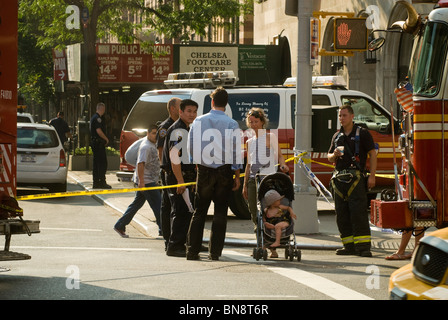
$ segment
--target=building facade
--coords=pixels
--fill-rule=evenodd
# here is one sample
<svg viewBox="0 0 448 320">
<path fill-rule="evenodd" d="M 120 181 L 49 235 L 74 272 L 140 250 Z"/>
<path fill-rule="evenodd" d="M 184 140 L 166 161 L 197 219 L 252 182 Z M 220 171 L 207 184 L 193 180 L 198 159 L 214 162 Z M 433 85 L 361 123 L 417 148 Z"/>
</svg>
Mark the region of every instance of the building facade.
<svg viewBox="0 0 448 320">
<path fill-rule="evenodd" d="M 314 75 L 343 75 L 350 89 L 362 91 L 376 99 L 388 108 L 392 97 L 395 102 L 394 90 L 399 82 L 406 77 L 413 44 L 413 36 L 405 33 L 395 32 L 376 31 L 370 34 L 370 38 L 382 36 L 386 39 L 384 46 L 374 53 L 364 52 L 355 52 L 353 57 L 340 57 L 320 56 L 318 62 L 313 69 Z M 285 0 L 261 0 L 254 3 L 254 44 L 274 43 L 279 34 L 288 38 L 291 47 L 292 71 L 293 76 L 297 75 L 298 25 L 298 18 L 285 14 Z M 373 0 L 325 0 L 321 1 L 313 1 L 313 11 L 338 12 L 353 12 L 355 17 L 367 17 L 368 26 L 370 30 L 388 30 L 395 21 L 405 21 L 408 15 L 406 8 L 403 4 L 394 0 L 377 1 Z M 335 15 L 321 18 L 320 37 L 321 48 L 332 52 Z M 412 4 L 423 20 L 438 1 L 406 1 Z"/>
</svg>

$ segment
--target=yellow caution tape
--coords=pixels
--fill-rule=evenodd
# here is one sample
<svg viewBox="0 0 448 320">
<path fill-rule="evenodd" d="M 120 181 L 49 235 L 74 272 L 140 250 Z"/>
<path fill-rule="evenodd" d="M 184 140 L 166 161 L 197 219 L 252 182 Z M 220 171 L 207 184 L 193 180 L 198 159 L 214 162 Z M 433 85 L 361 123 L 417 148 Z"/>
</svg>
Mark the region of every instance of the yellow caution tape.
<svg viewBox="0 0 448 320">
<path fill-rule="evenodd" d="M 165 186 L 160 186 L 140 188 L 133 188 L 111 189 L 90 190 L 78 191 L 59 193 L 52 193 L 32 195 L 20 196 L 15 199 L 17 200 L 25 200 L 42 199 L 63 197 L 88 196 L 100 194 L 105 194 L 126 193 L 130 192 L 143 191 L 172 188 L 176 188 L 182 186 L 186 186 L 195 185 L 197 182 L 192 182 L 188 183 Z M 293 161 L 297 163 L 300 158 L 307 154 L 307 152 L 303 152 L 296 156 L 289 158 L 285 161 L 286 163 Z M 334 168 L 334 166 L 329 164 L 324 163 L 305 158 L 302 160 L 306 163 L 310 163 L 312 162 L 327 167 Z M 374 176 L 384 178 L 395 179 L 394 175 L 378 174 Z M 243 177 L 246 175 L 242 172 L 239 177 Z M 275 165 L 278 166 L 279 164 Z"/>
<path fill-rule="evenodd" d="M 89 190 L 68 192 L 60 193 L 54 193 L 31 195 L 21 196 L 16 198 L 16 200 L 22 200 L 43 199 L 50 198 L 67 197 L 82 196 L 87 195 L 92 196 L 90 195 L 105 194 L 124 193 L 138 191 L 144 191 L 162 189 L 173 188 L 183 186 L 188 186 L 196 184 L 196 182 L 192 182 L 188 183 L 166 186 L 160 186 L 140 188 L 133 188 L 111 189 Z"/>
</svg>

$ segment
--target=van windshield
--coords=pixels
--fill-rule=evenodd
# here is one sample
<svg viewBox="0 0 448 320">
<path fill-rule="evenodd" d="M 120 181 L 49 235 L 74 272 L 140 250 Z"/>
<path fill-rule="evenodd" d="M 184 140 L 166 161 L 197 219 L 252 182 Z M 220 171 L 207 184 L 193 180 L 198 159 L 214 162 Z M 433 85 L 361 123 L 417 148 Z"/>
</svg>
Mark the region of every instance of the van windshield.
<svg viewBox="0 0 448 320">
<path fill-rule="evenodd" d="M 167 104 L 170 99 L 174 97 L 177 97 L 181 99 L 185 99 L 190 98 L 190 95 L 156 94 L 148 94 L 150 95 L 145 95 L 138 99 L 134 106 L 131 110 L 123 127 L 123 131 L 134 131 L 136 134 L 140 132 L 145 135 L 147 131 L 140 131 L 147 129 L 149 125 L 153 124 L 157 125 L 168 117 Z"/>
</svg>

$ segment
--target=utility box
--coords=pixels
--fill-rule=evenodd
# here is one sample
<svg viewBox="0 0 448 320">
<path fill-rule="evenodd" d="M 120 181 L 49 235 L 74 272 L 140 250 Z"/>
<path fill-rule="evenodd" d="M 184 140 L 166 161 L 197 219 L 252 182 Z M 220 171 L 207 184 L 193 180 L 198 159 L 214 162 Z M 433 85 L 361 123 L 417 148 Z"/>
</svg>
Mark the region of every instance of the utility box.
<svg viewBox="0 0 448 320">
<path fill-rule="evenodd" d="M 409 202 L 404 200 L 392 201 L 371 200 L 371 222 L 376 226 L 381 228 L 400 229 L 405 229 L 413 227 L 413 215 L 409 207 Z"/>
</svg>

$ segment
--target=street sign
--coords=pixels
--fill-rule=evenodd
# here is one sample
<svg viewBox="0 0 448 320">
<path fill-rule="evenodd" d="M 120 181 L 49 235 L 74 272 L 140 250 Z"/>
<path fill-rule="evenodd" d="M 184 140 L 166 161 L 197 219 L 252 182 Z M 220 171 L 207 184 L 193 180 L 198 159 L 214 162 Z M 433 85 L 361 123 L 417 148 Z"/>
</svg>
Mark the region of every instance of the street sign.
<svg viewBox="0 0 448 320">
<path fill-rule="evenodd" d="M 173 72 L 173 45 L 155 45 L 154 50 L 161 53 L 166 53 L 166 55 L 161 55 L 157 57 L 150 54 L 139 44 L 97 44 L 96 52 L 97 63 L 99 70 L 99 82 L 120 82 L 147 83 L 162 82 L 168 78 L 168 74 Z"/>
<path fill-rule="evenodd" d="M 63 81 L 68 79 L 67 76 L 67 60 L 65 50 L 59 50 L 53 49 L 54 72 L 54 80 L 57 81 Z"/>
<path fill-rule="evenodd" d="M 310 63 L 311 65 L 315 65 L 318 61 L 319 50 L 320 28 L 320 20 L 316 18 L 311 18 L 310 21 Z"/>
<path fill-rule="evenodd" d="M 366 24 L 366 18 L 334 18 L 334 51 L 366 51 L 368 46 L 368 30 Z"/>
</svg>

